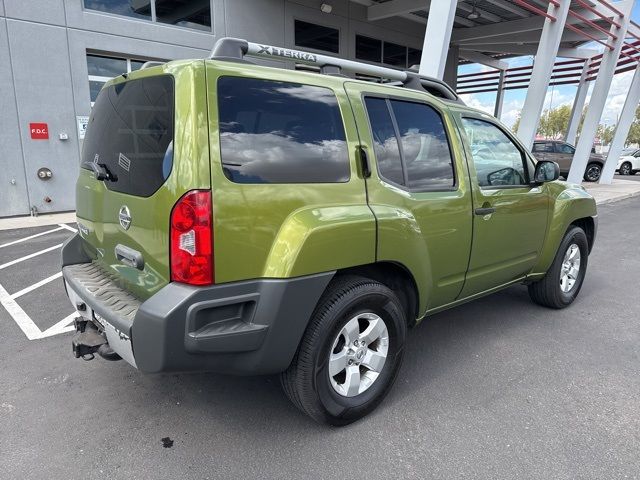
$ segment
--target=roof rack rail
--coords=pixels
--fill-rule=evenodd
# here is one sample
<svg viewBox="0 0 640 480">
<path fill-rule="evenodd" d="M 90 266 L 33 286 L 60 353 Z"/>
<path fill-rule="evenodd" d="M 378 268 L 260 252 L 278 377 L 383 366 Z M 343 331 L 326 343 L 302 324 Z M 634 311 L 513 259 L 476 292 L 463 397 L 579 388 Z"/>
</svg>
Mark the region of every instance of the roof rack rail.
<svg viewBox="0 0 640 480">
<path fill-rule="evenodd" d="M 167 62 L 157 61 L 148 61 L 144 63 L 143 64 L 140 69 L 142 70 L 148 68 L 149 68 L 163 64 Z"/>
<path fill-rule="evenodd" d="M 452 88 L 441 80 L 429 77 L 420 76 L 417 72 L 396 70 L 391 68 L 314 53 L 274 46 L 255 43 L 242 39 L 226 37 L 218 40 L 214 46 L 209 58 L 221 60 L 243 61 L 245 56 L 258 57 L 296 61 L 300 63 L 319 66 L 323 74 L 339 75 L 343 72 L 356 73 L 386 78 L 392 82 L 398 82 L 404 87 L 428 92 L 440 98 L 459 103 L 464 103 Z"/>
</svg>

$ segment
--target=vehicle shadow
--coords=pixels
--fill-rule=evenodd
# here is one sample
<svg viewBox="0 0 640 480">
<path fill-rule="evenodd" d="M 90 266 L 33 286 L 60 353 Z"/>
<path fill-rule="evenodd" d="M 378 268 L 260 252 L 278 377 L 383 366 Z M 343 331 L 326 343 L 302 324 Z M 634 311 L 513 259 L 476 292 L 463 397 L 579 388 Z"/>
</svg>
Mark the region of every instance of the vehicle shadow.
<svg viewBox="0 0 640 480">
<path fill-rule="evenodd" d="M 393 408 L 395 404 L 429 387 L 431 383 L 446 377 L 460 377 L 476 359 L 475 352 L 485 345 L 508 340 L 514 330 L 529 328 L 532 323 L 544 320 L 549 310 L 531 304 L 525 287 L 517 286 L 431 317 L 408 332 L 404 364 L 397 382 L 381 408 Z M 187 418 L 193 417 L 194 425 L 182 425 L 187 429 L 209 423 L 227 422 L 249 434 L 254 430 L 294 428 L 308 428 L 312 421 L 300 414 L 281 391 L 278 376 L 248 377 L 237 377 L 206 373 L 202 374 L 173 374 L 141 376 L 139 382 L 142 403 L 161 398 L 167 403 L 166 407 L 188 412 Z M 136 371 L 129 375 L 138 376 Z"/>
</svg>

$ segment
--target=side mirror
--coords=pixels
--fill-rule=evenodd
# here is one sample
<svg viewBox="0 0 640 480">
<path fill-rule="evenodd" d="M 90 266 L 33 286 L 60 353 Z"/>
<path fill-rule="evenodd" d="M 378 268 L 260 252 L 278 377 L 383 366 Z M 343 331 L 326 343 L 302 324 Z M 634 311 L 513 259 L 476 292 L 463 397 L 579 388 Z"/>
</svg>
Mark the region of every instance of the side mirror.
<svg viewBox="0 0 640 480">
<path fill-rule="evenodd" d="M 542 160 L 537 162 L 535 169 L 534 178 L 534 183 L 543 183 L 553 181 L 558 179 L 560 175 L 560 171 L 559 166 L 556 162 L 550 161 L 546 161 Z"/>
</svg>

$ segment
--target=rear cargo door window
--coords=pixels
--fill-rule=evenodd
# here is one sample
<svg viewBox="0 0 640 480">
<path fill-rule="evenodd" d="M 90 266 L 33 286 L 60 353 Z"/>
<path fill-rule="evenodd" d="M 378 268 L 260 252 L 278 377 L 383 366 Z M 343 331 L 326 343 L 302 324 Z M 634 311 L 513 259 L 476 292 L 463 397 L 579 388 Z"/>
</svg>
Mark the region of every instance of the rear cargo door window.
<svg viewBox="0 0 640 480">
<path fill-rule="evenodd" d="M 336 96 L 331 89 L 294 83 L 235 77 L 221 77 L 218 81 L 218 98 L 221 159 L 225 177 L 236 183 L 325 183 L 348 182 L 350 175 L 350 168 L 344 127 Z"/>
<path fill-rule="evenodd" d="M 82 162 L 92 162 L 102 165 L 115 179 L 111 181 L 105 181 L 106 187 L 110 190 L 141 197 L 147 197 L 155 193 L 166 180 L 171 172 L 173 163 L 174 112 L 174 85 L 172 76 L 165 75 L 132 80 L 107 87 L 100 92 L 92 109 L 83 148 Z"/>
</svg>

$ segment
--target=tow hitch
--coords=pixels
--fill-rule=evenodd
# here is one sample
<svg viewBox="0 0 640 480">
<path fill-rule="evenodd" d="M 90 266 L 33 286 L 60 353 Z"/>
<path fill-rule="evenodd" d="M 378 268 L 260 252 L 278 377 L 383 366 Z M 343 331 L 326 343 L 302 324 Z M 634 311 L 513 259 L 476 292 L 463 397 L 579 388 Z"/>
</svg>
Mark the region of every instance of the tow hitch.
<svg viewBox="0 0 640 480">
<path fill-rule="evenodd" d="M 105 335 L 99 332 L 95 325 L 81 317 L 77 317 L 74 321 L 74 325 L 77 333 L 72 340 L 72 349 L 76 358 L 81 358 L 87 362 L 95 358 L 94 353 L 97 353 L 105 359 L 114 361 L 122 359 L 109 346 Z"/>
</svg>

